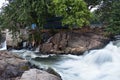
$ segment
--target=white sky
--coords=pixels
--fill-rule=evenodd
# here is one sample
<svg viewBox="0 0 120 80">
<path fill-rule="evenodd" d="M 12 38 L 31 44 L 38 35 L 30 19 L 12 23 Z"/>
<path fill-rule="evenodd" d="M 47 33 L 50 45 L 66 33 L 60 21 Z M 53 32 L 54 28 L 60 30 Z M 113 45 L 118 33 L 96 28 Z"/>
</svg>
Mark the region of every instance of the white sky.
<svg viewBox="0 0 120 80">
<path fill-rule="evenodd" d="M 6 0 L 0 0 L 0 8 L 1 8 L 3 4 L 5 1 Z"/>
</svg>

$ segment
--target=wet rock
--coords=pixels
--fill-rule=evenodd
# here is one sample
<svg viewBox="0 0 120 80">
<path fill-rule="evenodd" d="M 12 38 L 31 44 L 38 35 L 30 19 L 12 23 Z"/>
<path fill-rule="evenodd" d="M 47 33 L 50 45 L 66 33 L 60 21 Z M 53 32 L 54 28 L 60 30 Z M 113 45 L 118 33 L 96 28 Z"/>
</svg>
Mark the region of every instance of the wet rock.
<svg viewBox="0 0 120 80">
<path fill-rule="evenodd" d="M 116 40 L 120 40 L 120 35 L 115 35 L 114 38 Z"/>
<path fill-rule="evenodd" d="M 44 71 L 36 69 L 30 69 L 29 71 L 25 71 L 22 76 L 20 80 L 62 80 L 60 78 L 54 75 Z"/>
<path fill-rule="evenodd" d="M 49 42 L 41 44 L 44 46 L 41 47 L 41 51 L 44 52 L 50 53 L 63 54 L 63 53 L 68 54 L 83 54 L 84 51 L 85 53 L 85 51 L 97 48 L 101 48 L 105 46 L 109 41 L 109 39 L 103 36 L 104 35 L 100 33 L 102 32 L 96 32 L 98 33 L 92 32 L 88 32 L 72 31 L 73 32 L 67 31 L 69 32 L 64 31 L 62 32 L 57 33 L 49 39 Z"/>
<path fill-rule="evenodd" d="M 0 44 L 4 42 L 6 38 L 6 37 L 5 33 L 0 33 Z"/>
<path fill-rule="evenodd" d="M 42 45 L 42 47 L 41 51 L 44 52 L 50 52 L 53 48 L 53 44 L 51 43 L 46 43 Z"/>
<path fill-rule="evenodd" d="M 29 69 L 29 66 L 27 61 L 25 60 L 23 60 L 12 54 L 6 51 L 0 51 L 0 80 L 14 80 L 18 77 L 22 75 L 23 72 Z"/>
<path fill-rule="evenodd" d="M 60 74 L 57 73 L 53 68 L 49 67 L 46 71 L 49 73 L 54 75 L 60 78 L 61 78 Z"/>
</svg>

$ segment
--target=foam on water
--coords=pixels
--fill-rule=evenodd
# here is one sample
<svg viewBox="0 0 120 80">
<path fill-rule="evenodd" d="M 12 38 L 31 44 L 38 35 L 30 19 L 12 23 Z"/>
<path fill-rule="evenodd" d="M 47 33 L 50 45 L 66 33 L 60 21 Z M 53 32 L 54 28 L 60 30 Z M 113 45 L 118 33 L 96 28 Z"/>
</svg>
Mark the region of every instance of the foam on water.
<svg viewBox="0 0 120 80">
<path fill-rule="evenodd" d="M 91 50 L 90 52 L 86 53 L 82 56 L 69 55 L 65 55 L 53 56 L 47 58 L 43 58 L 39 57 L 38 59 L 31 60 L 31 64 L 32 63 L 40 67 L 51 67 L 57 71 L 62 76 L 63 80 L 120 80 L 120 47 L 113 45 L 112 42 L 108 44 L 105 48 L 97 50 Z M 23 54 L 24 57 L 27 54 Z M 31 54 L 32 56 L 34 55 L 32 54 Z M 36 57 L 35 55 L 34 58 Z"/>
<path fill-rule="evenodd" d="M 12 50 L 9 52 L 13 52 L 11 53 L 16 54 L 21 57 L 27 60 L 30 60 L 34 58 L 46 58 L 50 56 L 53 56 L 55 54 L 48 55 L 44 55 L 37 52 L 36 54 L 36 51 L 31 51 L 23 49 L 21 50 Z"/>
</svg>

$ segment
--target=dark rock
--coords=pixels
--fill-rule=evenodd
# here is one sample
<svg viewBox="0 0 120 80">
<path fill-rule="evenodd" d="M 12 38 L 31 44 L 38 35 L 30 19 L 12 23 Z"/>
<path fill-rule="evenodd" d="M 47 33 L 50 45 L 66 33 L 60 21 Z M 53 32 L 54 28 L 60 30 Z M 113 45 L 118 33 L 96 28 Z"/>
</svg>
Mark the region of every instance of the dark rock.
<svg viewBox="0 0 120 80">
<path fill-rule="evenodd" d="M 41 49 L 42 52 L 52 53 L 63 54 L 61 53 L 70 54 L 83 54 L 84 51 L 85 53 L 85 51 L 97 48 L 101 48 L 105 46 L 108 43 L 109 39 L 103 36 L 104 35 L 100 33 L 102 32 L 96 32 L 98 33 L 92 32 L 80 32 L 79 30 L 77 31 L 71 31 L 73 32 L 67 31 L 69 32 L 63 31 L 58 33 L 51 37 L 47 43 L 43 43 Z"/>
<path fill-rule="evenodd" d="M 23 72 L 29 69 L 29 66 L 27 61 L 25 60 L 23 60 L 18 57 L 17 56 L 10 53 L 6 51 L 0 51 L 0 79 L 5 80 L 15 80 L 15 78 L 21 76 Z"/>
<path fill-rule="evenodd" d="M 5 33 L 0 33 L 0 43 L 4 42 L 6 40 L 6 36 Z"/>
<path fill-rule="evenodd" d="M 120 35 L 115 35 L 114 38 L 116 40 L 120 40 Z"/>
<path fill-rule="evenodd" d="M 50 67 L 46 70 L 48 73 L 49 73 L 54 75 L 60 78 L 61 78 L 60 74 L 58 74 L 55 70 Z"/>
</svg>

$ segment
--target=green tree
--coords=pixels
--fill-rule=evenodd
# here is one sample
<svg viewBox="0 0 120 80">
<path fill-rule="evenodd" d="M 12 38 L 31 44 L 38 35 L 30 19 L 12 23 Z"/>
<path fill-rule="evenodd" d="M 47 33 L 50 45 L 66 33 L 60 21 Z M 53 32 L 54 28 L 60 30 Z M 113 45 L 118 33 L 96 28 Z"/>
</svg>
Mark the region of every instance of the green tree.
<svg viewBox="0 0 120 80">
<path fill-rule="evenodd" d="M 99 19 L 104 23 L 105 23 L 107 27 L 106 28 L 107 31 L 111 34 L 120 34 L 120 9 L 119 8 L 120 4 L 120 0 L 104 0 L 101 4 L 96 12 L 97 15 L 99 15 Z"/>
<path fill-rule="evenodd" d="M 50 12 L 56 16 L 59 16 L 63 18 L 62 21 L 63 25 L 69 25 L 72 29 L 73 25 L 75 25 L 81 27 L 85 25 L 89 24 L 89 20 L 91 16 L 90 12 L 87 7 L 87 4 L 82 0 L 53 0 L 51 3 L 49 8 Z"/>
<path fill-rule="evenodd" d="M 30 0 L 32 1 L 28 0 L 12 0 L 14 1 L 10 2 L 7 6 L 3 7 L 3 11 L 4 15 L 2 15 L 4 19 L 4 21 L 7 23 L 3 23 L 7 26 L 8 25 L 11 27 L 15 26 L 13 27 L 15 28 L 18 23 L 20 27 L 30 26 L 32 23 L 36 23 L 39 28 L 43 27 L 43 25 L 44 25 L 46 21 L 45 19 L 48 17 L 55 16 L 55 17 L 58 16 L 63 18 L 62 20 L 63 24 L 72 25 L 70 26 L 77 25 L 82 26 L 89 23 L 90 15 L 90 13 L 85 2 L 82 0 Z"/>
<path fill-rule="evenodd" d="M 2 27 L 4 23 L 4 26 L 5 24 L 4 28 L 6 28 L 6 27 L 11 30 L 13 31 L 14 29 L 18 29 L 19 31 L 19 28 L 23 28 L 27 26 L 31 27 L 31 24 L 36 23 L 38 27 L 44 26 L 43 25 L 43 24 L 45 20 L 47 11 L 45 7 L 46 6 L 44 0 L 30 0 L 32 1 L 28 0 L 14 0 L 7 5 L 8 6 L 3 7 L 2 11 L 3 15 L 1 15 L 4 21 L 3 24 L 2 23 Z M 11 27 L 13 28 L 10 28 Z"/>
<path fill-rule="evenodd" d="M 62 21 L 63 25 L 68 25 L 72 28 L 73 26 L 77 26 L 81 27 L 85 25 L 89 24 L 89 20 L 91 17 L 90 11 L 89 11 L 86 3 L 82 0 L 7 0 L 10 1 L 9 4 L 8 4 L 2 8 L 2 11 L 0 17 L 0 23 L 1 27 L 6 29 L 6 28 L 13 32 L 14 35 L 16 31 L 17 32 L 20 32 L 18 31 L 22 28 L 28 27 L 31 28 L 31 24 L 35 23 L 37 26 L 37 31 L 39 32 L 43 27 L 46 23 L 47 22 L 46 20 L 47 18 L 56 17 L 62 17 Z"/>
<path fill-rule="evenodd" d="M 0 15 L 1 17 L 0 18 L 1 22 L 0 20 L 1 24 L 0 23 L 1 27 L 1 28 L 6 29 L 6 28 L 10 30 L 12 33 L 14 38 L 16 35 L 16 33 L 20 32 L 20 29 L 23 28 L 23 29 L 27 27 L 28 27 L 29 30 L 31 28 L 31 24 L 33 24 L 33 23 L 37 25 L 37 28 L 35 33 L 34 33 L 32 38 L 33 38 L 37 35 L 40 35 L 40 29 L 43 28 L 43 24 L 44 25 L 47 13 L 45 0 L 13 0 L 11 1 L 10 1 L 8 5 L 4 6 L 3 6 L 1 15 Z M 39 39 L 37 40 L 42 39 L 39 37 L 41 36 L 37 37 Z"/>
</svg>

